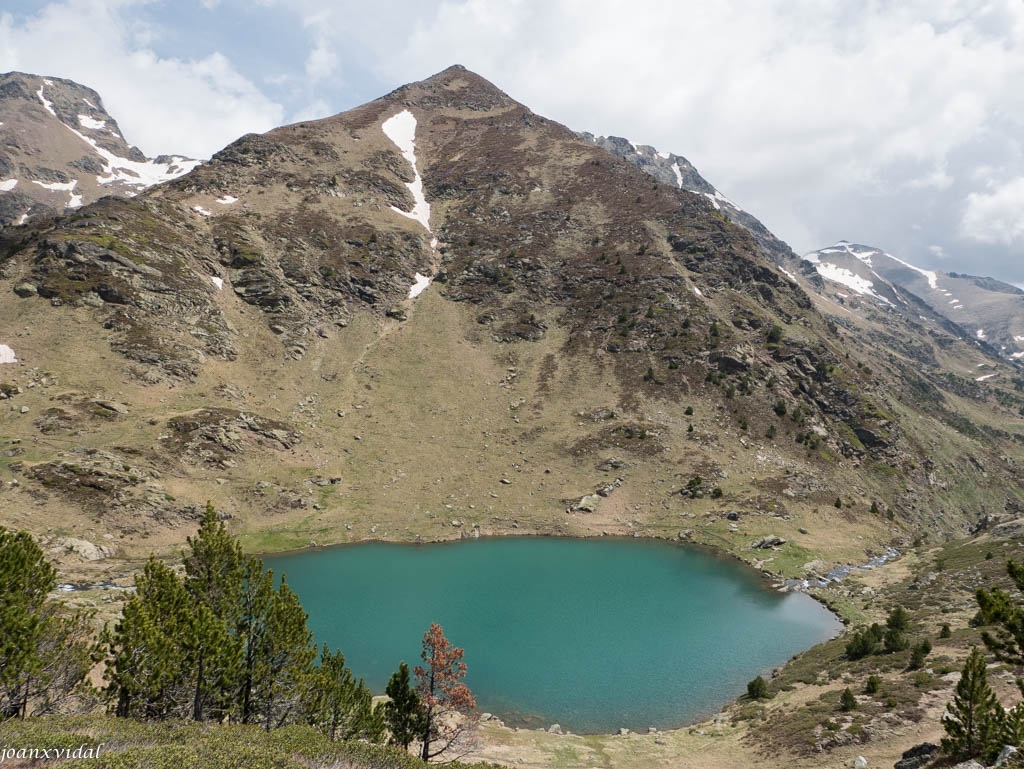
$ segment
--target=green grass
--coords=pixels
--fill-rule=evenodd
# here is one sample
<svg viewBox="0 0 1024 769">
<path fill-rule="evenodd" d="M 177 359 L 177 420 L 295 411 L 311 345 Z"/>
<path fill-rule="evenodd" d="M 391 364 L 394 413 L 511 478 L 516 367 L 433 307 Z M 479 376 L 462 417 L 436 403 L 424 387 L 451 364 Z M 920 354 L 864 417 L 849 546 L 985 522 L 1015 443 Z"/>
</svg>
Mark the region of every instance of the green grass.
<svg viewBox="0 0 1024 769">
<path fill-rule="evenodd" d="M 332 743 L 311 727 L 291 726 L 269 732 L 254 726 L 183 722 L 141 722 L 102 715 L 71 717 L 44 717 L 0 723 L 0 745 L 10 748 L 71 749 L 84 745 L 88 748 L 102 745 L 99 758 L 51 761 L 46 764 L 74 769 L 251 769 L 308 769 L 343 767 L 354 769 L 416 769 L 424 765 L 418 759 L 395 748 L 356 743 Z M 456 764 L 447 764 L 456 769 L 486 769 L 490 764 Z"/>
</svg>

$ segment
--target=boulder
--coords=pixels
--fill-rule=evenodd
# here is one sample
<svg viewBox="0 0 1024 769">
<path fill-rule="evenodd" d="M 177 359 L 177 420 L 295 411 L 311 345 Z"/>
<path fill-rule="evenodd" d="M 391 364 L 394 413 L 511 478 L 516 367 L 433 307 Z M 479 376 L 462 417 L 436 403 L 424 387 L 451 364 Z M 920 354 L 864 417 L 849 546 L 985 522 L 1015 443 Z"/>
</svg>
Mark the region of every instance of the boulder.
<svg viewBox="0 0 1024 769">
<path fill-rule="evenodd" d="M 555 723 L 550 726 L 547 730 L 548 733 L 560 735 L 563 734 L 563 731 L 559 724 Z"/>
<path fill-rule="evenodd" d="M 866 759 L 862 756 L 858 756 L 855 760 L 853 764 L 854 769 L 868 769 L 868 763 Z"/>
<path fill-rule="evenodd" d="M 786 540 L 776 535 L 768 535 L 757 540 L 752 546 L 753 549 L 768 549 L 786 544 Z"/>
<path fill-rule="evenodd" d="M 96 400 L 92 403 L 106 410 L 122 414 L 128 414 L 129 410 L 127 406 L 118 402 L 102 400 Z"/>
<path fill-rule="evenodd" d="M 894 764 L 894 769 L 919 769 L 931 762 L 933 758 L 937 756 L 941 748 L 935 744 L 926 742 L 915 746 L 904 752 L 900 760 Z"/>
<path fill-rule="evenodd" d="M 108 546 L 98 546 L 86 540 L 70 537 L 58 538 L 54 543 L 54 550 L 75 554 L 87 561 L 96 561 L 104 559 L 113 554 L 112 549 Z"/>
<path fill-rule="evenodd" d="M 601 499 L 600 495 L 594 494 L 582 496 L 573 506 L 572 510 L 576 512 L 582 512 L 591 513 L 595 512 Z"/>
</svg>

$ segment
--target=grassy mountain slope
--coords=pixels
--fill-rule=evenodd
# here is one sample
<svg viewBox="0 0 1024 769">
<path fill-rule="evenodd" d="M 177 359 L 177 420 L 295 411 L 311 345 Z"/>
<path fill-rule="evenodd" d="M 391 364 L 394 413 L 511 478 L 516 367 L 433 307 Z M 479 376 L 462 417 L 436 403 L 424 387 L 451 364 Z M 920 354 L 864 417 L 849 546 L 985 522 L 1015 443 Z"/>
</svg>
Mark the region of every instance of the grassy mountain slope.
<svg viewBox="0 0 1024 769">
<path fill-rule="evenodd" d="M 532 112 L 472 73 L 456 66 L 347 113 L 242 138 L 184 177 L 127 200 L 107 198 L 63 218 L 33 222 L 0 234 L 0 329 L 20 362 L 0 366 L 10 409 L 3 412 L 4 524 L 36 531 L 74 579 L 117 575 L 151 551 L 173 551 L 208 498 L 228 515 L 251 549 L 268 550 L 376 538 L 411 540 L 514 533 L 633 534 L 710 542 L 786 576 L 799 576 L 918 535 L 962 532 L 986 515 L 1003 515 L 1020 501 L 1021 401 L 1012 389 L 969 382 L 964 373 L 986 353 L 950 337 L 870 318 L 845 325 L 762 255 L 754 239 L 702 197 L 668 185 Z M 391 209 L 412 210 L 413 168 L 380 126 L 403 109 L 416 116 L 416 162 L 431 209 L 431 230 Z M 771 533 L 789 541 L 778 550 L 752 550 L 752 542 Z M 408 298 L 417 273 L 433 278 L 421 296 Z"/>
</svg>

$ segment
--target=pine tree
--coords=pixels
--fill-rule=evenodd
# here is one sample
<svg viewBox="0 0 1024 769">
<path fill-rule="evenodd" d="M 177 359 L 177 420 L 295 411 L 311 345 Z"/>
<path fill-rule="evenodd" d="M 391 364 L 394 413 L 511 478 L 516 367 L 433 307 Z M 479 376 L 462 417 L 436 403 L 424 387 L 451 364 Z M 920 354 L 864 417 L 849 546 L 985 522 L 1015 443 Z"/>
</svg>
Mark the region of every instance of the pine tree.
<svg viewBox="0 0 1024 769">
<path fill-rule="evenodd" d="M 107 669 L 108 691 L 117 701 L 116 714 L 123 717 L 136 716 L 158 719 L 169 717 L 182 717 L 189 712 L 194 692 L 184 675 L 189 669 L 184 645 L 192 622 L 191 602 L 180 577 L 163 563 L 152 556 L 136 580 L 136 591 L 123 608 L 121 619 L 108 639 L 112 660 Z"/>
<path fill-rule="evenodd" d="M 475 699 L 469 688 L 461 680 L 466 674 L 466 665 L 462 661 L 465 651 L 450 644 L 439 624 L 433 622 L 424 635 L 421 657 L 427 667 L 417 666 L 414 672 L 417 680 L 416 690 L 424 706 L 425 716 L 420 739 L 422 747 L 421 758 L 426 761 L 460 747 L 475 725 L 477 720 L 474 713 Z"/>
<path fill-rule="evenodd" d="M 1024 613 L 1019 603 L 1014 603 L 1009 595 L 997 588 L 989 592 L 979 589 L 976 594 L 980 609 L 977 618 L 978 624 L 997 624 L 996 633 L 982 632 L 982 638 L 987 648 L 1000 660 L 1018 666 L 1024 665 Z M 1007 572 L 1019 591 L 1024 592 L 1024 566 L 1009 560 L 1007 564 Z"/>
<path fill-rule="evenodd" d="M 45 560 L 42 552 L 27 532 L 12 532 L 0 527 L 0 574 L 4 575 L 0 583 L 0 709 L 0 718 L 26 715 L 27 701 L 27 686 L 39 667 L 35 649 L 44 629 L 40 615 L 48 594 L 56 582 L 56 572 Z"/>
<path fill-rule="evenodd" d="M 886 623 L 886 629 L 883 639 L 883 644 L 886 652 L 892 653 L 902 651 L 908 648 L 910 643 L 905 634 L 909 626 L 909 615 L 903 607 L 897 606 L 891 610 Z"/>
<path fill-rule="evenodd" d="M 356 681 L 351 671 L 345 664 L 345 658 L 340 651 L 331 653 L 325 643 L 321 651 L 320 664 L 309 677 L 304 707 L 307 722 L 316 727 L 332 741 L 364 740 L 375 743 L 382 741 L 385 725 L 382 710 L 373 708 L 372 695 L 362 679 Z"/>
<path fill-rule="evenodd" d="M 186 538 L 191 552 L 184 558 L 185 574 L 184 584 L 193 604 L 192 628 L 185 641 L 193 683 L 193 701 L 192 718 L 198 721 L 207 716 L 222 718 L 228 711 L 234 698 L 241 661 L 242 643 L 236 632 L 239 625 L 246 560 L 239 543 L 228 532 L 211 504 L 207 503 L 197 536 Z"/>
<path fill-rule="evenodd" d="M 857 701 L 855 696 L 849 687 L 846 687 L 843 691 L 840 697 L 840 709 L 845 712 L 853 710 L 857 708 Z"/>
<path fill-rule="evenodd" d="M 56 712 L 70 698 L 82 689 L 98 648 L 92 637 L 89 614 L 69 611 L 64 605 L 47 597 L 56 584 L 56 573 L 30 535 L 25 531 L 14 533 L 0 526 L 0 621 L 0 719 Z"/>
<path fill-rule="evenodd" d="M 311 673 L 317 650 L 312 641 L 312 635 L 307 626 L 308 617 L 295 593 L 290 589 L 282 575 L 281 585 L 273 595 L 267 614 L 264 632 L 258 649 L 254 679 L 255 711 L 259 713 L 267 731 L 285 724 L 299 709 L 303 684 Z"/>
<path fill-rule="evenodd" d="M 948 736 L 942 740 L 942 748 L 946 753 L 956 757 L 973 758 L 980 756 L 990 747 L 1002 709 L 988 684 L 985 657 L 977 647 L 973 647 L 964 667 L 952 702 L 948 704 L 943 723 Z"/>
<path fill-rule="evenodd" d="M 982 755 L 987 764 L 994 762 L 1005 745 L 1019 746 L 1024 743 L 1024 703 L 1018 703 L 1015 707 L 1008 710 L 1001 707 L 997 707 L 994 715 L 990 738 L 987 746 Z"/>
<path fill-rule="evenodd" d="M 272 572 L 263 570 L 262 562 L 253 557 L 247 564 L 241 597 L 237 633 L 243 646 L 237 696 L 241 723 L 249 723 L 257 716 L 254 690 L 266 628 L 266 621 L 275 592 Z"/>
<path fill-rule="evenodd" d="M 425 714 L 420 698 L 410 683 L 410 675 L 408 665 L 403 661 L 396 672 L 391 677 L 386 688 L 386 693 L 390 700 L 384 704 L 384 717 L 391 734 L 390 742 L 407 750 L 410 744 L 422 734 L 425 727 Z"/>
<path fill-rule="evenodd" d="M 924 639 L 913 646 L 911 657 L 908 667 L 909 670 L 917 670 L 923 667 L 926 657 L 932 650 L 932 646 L 930 640 Z"/>
</svg>

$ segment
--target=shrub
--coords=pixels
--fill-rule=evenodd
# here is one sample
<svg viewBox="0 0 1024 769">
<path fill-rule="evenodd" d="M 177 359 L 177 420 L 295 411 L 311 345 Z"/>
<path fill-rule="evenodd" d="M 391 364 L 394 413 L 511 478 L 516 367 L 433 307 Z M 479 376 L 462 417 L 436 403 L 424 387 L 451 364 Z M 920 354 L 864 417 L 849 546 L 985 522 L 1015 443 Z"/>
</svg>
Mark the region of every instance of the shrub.
<svg viewBox="0 0 1024 769">
<path fill-rule="evenodd" d="M 871 695 L 877 694 L 880 691 L 882 680 L 878 675 L 871 675 L 867 680 L 865 686 L 865 693 Z"/>
<path fill-rule="evenodd" d="M 845 712 L 857 709 L 857 702 L 855 696 L 849 687 L 845 688 L 840 697 L 840 709 Z"/>
<path fill-rule="evenodd" d="M 748 697 L 752 700 L 768 699 L 768 688 L 767 683 L 763 677 L 759 675 L 747 684 L 747 689 Z"/>
<path fill-rule="evenodd" d="M 875 623 L 871 626 L 857 631 L 846 645 L 845 649 L 847 656 L 850 660 L 857 660 L 875 653 L 883 637 L 885 632 L 879 624 Z"/>
<path fill-rule="evenodd" d="M 932 649 L 932 646 L 929 640 L 925 639 L 913 646 L 911 657 L 908 667 L 909 670 L 917 670 L 923 667 L 925 659 Z"/>
</svg>

